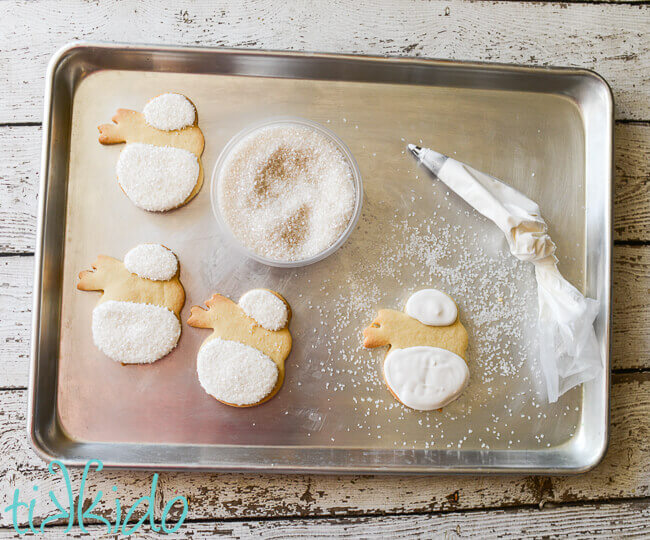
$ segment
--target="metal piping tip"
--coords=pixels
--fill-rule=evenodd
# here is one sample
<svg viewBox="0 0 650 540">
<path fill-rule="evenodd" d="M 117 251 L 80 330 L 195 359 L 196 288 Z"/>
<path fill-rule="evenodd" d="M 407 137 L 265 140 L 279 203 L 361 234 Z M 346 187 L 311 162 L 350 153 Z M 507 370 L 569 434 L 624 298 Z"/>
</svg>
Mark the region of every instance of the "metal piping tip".
<svg viewBox="0 0 650 540">
<path fill-rule="evenodd" d="M 438 174 L 444 164 L 449 158 L 446 156 L 435 151 L 412 144 L 408 144 L 407 147 L 410 152 L 415 156 L 419 163 L 423 164 L 428 169 L 436 176 L 438 176 Z"/>
<path fill-rule="evenodd" d="M 416 145 L 412 144 L 408 144 L 407 147 L 410 152 L 416 157 L 419 158 L 422 150 L 422 148 Z"/>
</svg>

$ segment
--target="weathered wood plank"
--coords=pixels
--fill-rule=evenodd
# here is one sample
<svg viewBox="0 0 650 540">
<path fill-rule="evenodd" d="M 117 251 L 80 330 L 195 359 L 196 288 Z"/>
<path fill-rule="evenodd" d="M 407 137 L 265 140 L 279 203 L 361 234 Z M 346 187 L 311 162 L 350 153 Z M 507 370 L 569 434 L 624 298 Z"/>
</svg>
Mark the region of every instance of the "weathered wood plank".
<svg viewBox="0 0 650 540">
<path fill-rule="evenodd" d="M 33 252 L 35 240 L 38 182 L 38 174 L 40 163 L 41 129 L 35 126 L 0 127 L 0 155 L 6 156 L 0 163 L 0 253 L 18 253 Z M 614 200 L 615 215 L 614 220 L 615 239 L 622 241 L 636 240 L 650 241 L 650 123 L 616 123 L 616 186 Z"/>
<path fill-rule="evenodd" d="M 614 250 L 614 311 L 612 364 L 614 369 L 650 369 L 650 312 L 647 306 L 647 299 L 650 292 L 650 246 L 616 246 Z M 29 256 L 0 257 L 0 388 L 25 388 L 28 377 L 33 257 Z"/>
<path fill-rule="evenodd" d="M 221 523 L 189 524 L 182 526 L 177 533 L 179 538 L 195 536 L 226 535 L 236 538 L 256 538 L 273 539 L 296 538 L 328 539 L 335 538 L 465 538 L 498 539 L 509 538 L 519 539 L 538 538 L 616 538 L 647 535 L 650 522 L 650 502 L 627 502 L 626 503 L 559 507 L 554 508 L 487 511 L 467 513 L 459 512 L 429 515 L 305 520 L 291 520 Z"/>
<path fill-rule="evenodd" d="M 556 507 L 552 508 L 462 512 L 415 515 L 345 518 L 210 522 L 191 522 L 182 524 L 178 531 L 164 537 L 171 539 L 226 537 L 234 539 L 262 538 L 267 540 L 293 538 L 307 538 L 317 540 L 328 540 L 332 538 L 434 538 L 438 539 L 459 538 L 506 539 L 561 538 L 605 538 L 642 537 L 647 534 L 650 521 L 650 504 L 646 500 L 618 503 Z M 160 539 L 160 534 L 153 533 L 147 524 L 138 531 L 138 538 L 156 540 Z M 48 529 L 48 538 L 56 539 L 68 538 L 61 527 Z M 93 526 L 87 528 L 93 536 L 102 534 L 106 528 Z M 69 534 L 81 534 L 76 526 Z"/>
<path fill-rule="evenodd" d="M 612 392 L 610 449 L 603 463 L 589 473 L 579 476 L 547 478 L 506 476 L 502 477 L 418 477 L 216 474 L 161 473 L 156 496 L 155 514 L 159 518 L 163 504 L 180 494 L 189 499 L 188 519 L 253 519 L 263 517 L 371 515 L 393 513 L 405 514 L 527 505 L 542 506 L 547 503 L 583 502 L 650 496 L 650 449 L 646 443 L 650 434 L 650 373 L 615 376 Z M 0 391 L 0 526 L 10 526 L 10 517 L 4 510 L 15 488 L 19 488 L 26 498 L 36 497 L 35 515 L 37 522 L 55 511 L 46 494 L 51 488 L 60 499 L 65 493 L 60 475 L 52 478 L 28 446 L 25 430 L 25 390 Z M 90 474 L 82 504 L 86 504 L 101 490 L 106 494 L 97 507 L 97 513 L 114 520 L 115 508 L 113 497 L 118 495 L 124 508 L 130 507 L 137 498 L 149 493 L 152 473 L 111 471 Z M 75 469 L 71 475 L 74 492 L 78 491 L 81 473 Z M 39 491 L 33 492 L 31 486 L 37 482 Z M 111 490 L 113 485 L 119 486 L 116 495 Z"/>
<path fill-rule="evenodd" d="M 117 3 L 89 3 L 78 0 L 42 0 L 37 2 L 17 1 L 6 4 L 0 23 L 0 58 L 5 80 L 0 87 L 0 123 L 40 121 L 45 65 L 58 46 L 75 39 L 245 47 L 386 55 L 404 55 L 544 65 L 569 65 L 595 69 L 607 79 L 614 89 L 618 118 L 650 120 L 650 44 L 646 38 L 649 5 L 624 5 L 593 3 L 490 2 L 483 1 L 468 3 L 461 0 L 434 0 L 424 4 L 418 1 L 369 0 L 345 3 L 311 3 L 308 10 L 301 0 L 287 0 L 280 6 L 271 0 L 253 3 L 203 0 L 199 2 L 182 2 L 166 6 L 154 1 L 141 2 L 130 0 Z"/>
<path fill-rule="evenodd" d="M 9 257 L 0 257 L 0 388 L 27 387 L 29 367 L 33 272 L 34 256 L 11 256 Z"/>
<path fill-rule="evenodd" d="M 614 202 L 614 239 L 624 241 L 650 241 L 650 124 L 622 124 L 618 123 L 615 130 L 615 179 Z"/>
<path fill-rule="evenodd" d="M 41 128 L 37 126 L 11 126 L 9 127 L 0 127 L 0 195 L 0 253 L 22 253 L 34 251 L 36 230 L 37 200 L 39 185 L 40 151 L 41 147 Z"/>
<path fill-rule="evenodd" d="M 650 367 L 650 310 L 648 306 L 648 299 L 650 295 L 650 246 L 615 246 L 614 250 L 613 285 L 613 319 L 612 346 L 613 365 L 615 369 L 625 369 L 646 368 Z"/>
</svg>

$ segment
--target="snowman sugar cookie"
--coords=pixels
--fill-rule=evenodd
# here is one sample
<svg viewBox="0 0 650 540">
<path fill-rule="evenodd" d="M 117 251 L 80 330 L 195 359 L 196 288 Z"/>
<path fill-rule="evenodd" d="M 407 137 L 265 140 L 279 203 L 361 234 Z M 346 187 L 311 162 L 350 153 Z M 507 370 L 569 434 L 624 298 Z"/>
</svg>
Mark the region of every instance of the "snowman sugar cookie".
<svg viewBox="0 0 650 540">
<path fill-rule="evenodd" d="M 468 342 L 468 335 L 458 316 L 458 309 L 455 303 L 449 296 L 435 289 L 424 289 L 413 294 L 406 303 L 404 312 L 388 309 L 379 310 L 377 317 L 363 332 L 365 347 L 371 348 L 389 345 L 389 349 L 383 364 L 383 375 L 389 390 L 398 401 L 410 408 L 425 411 L 439 409 L 452 402 L 462 393 L 469 381 L 469 372 L 465 359 Z"/>
<path fill-rule="evenodd" d="M 105 255 L 99 255 L 91 270 L 81 271 L 77 289 L 85 291 L 102 291 L 102 295 L 92 314 L 92 334 L 95 345 L 108 357 L 123 364 L 149 364 L 165 356 L 177 345 L 181 332 L 180 313 L 185 301 L 185 293 L 179 278 L 179 265 L 176 255 L 167 248 L 159 244 L 141 244 L 130 250 L 122 261 Z"/>
<path fill-rule="evenodd" d="M 292 339 L 288 327 L 292 312 L 285 299 L 277 293 L 266 289 L 253 289 L 244 294 L 237 303 L 217 293 L 206 302 L 207 310 L 197 306 L 192 307 L 188 324 L 195 327 L 212 329 L 213 333 L 202 343 L 197 356 L 197 371 L 200 384 L 206 392 L 222 403 L 236 407 L 248 407 L 258 405 L 272 398 L 282 386 L 285 373 L 285 361 L 291 351 Z"/>
<path fill-rule="evenodd" d="M 99 125 L 99 142 L 105 145 L 127 143 L 119 155 L 116 169 L 118 182 L 122 190 L 135 205 L 147 211 L 162 212 L 174 209 L 187 203 L 196 195 L 202 186 L 204 174 L 201 159 L 204 147 L 204 137 L 198 125 L 196 109 L 189 99 L 178 93 L 165 93 L 154 98 L 145 105 L 142 113 L 126 109 L 118 109 L 112 120 L 113 124 Z"/>
</svg>

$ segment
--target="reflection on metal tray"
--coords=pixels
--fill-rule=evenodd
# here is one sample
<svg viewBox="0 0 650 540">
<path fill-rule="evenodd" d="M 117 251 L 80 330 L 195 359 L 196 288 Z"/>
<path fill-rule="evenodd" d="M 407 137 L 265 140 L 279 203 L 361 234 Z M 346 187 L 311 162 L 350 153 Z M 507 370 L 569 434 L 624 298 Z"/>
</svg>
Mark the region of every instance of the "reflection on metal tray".
<svg viewBox="0 0 650 540">
<path fill-rule="evenodd" d="M 578 472 L 597 464 L 606 447 L 608 414 L 611 220 L 612 97 L 604 81 L 589 71 L 418 60 L 232 50 L 75 43 L 59 52 L 50 64 L 46 103 L 39 240 L 36 275 L 29 429 L 37 453 L 75 465 L 97 457 L 108 466 L 182 469 L 430 473 L 484 471 Z M 243 127 L 266 117 L 282 115 L 305 117 L 327 126 L 343 139 L 357 159 L 364 181 L 364 206 L 359 225 L 343 248 L 324 261 L 299 269 L 268 268 L 232 252 L 220 236 L 210 208 L 208 182 L 193 202 L 168 214 L 151 214 L 138 209 L 121 193 L 115 179 L 115 163 L 121 148 L 100 146 L 96 128 L 121 107 L 140 109 L 149 98 L 166 91 L 185 93 L 196 104 L 207 145 L 203 157 L 207 180 L 221 148 Z M 292 303 L 294 348 L 287 362 L 287 378 L 280 394 L 263 406 L 245 409 L 225 407 L 201 391 L 195 372 L 196 352 L 208 332 L 184 325 L 179 346 L 166 358 L 150 366 L 123 367 L 105 358 L 92 344 L 89 318 L 99 295 L 75 291 L 77 274 L 103 253 L 120 258 L 136 243 L 162 242 L 178 254 L 188 299 L 182 314 L 184 324 L 191 308 L 218 292 L 235 299 L 247 289 L 262 286 L 279 291 Z M 602 303 L 596 328 L 606 368 L 602 377 L 568 393 L 557 404 L 547 405 L 538 393 L 541 383 L 536 369 L 536 293 L 532 267 L 510 257 L 500 232 L 418 168 L 405 149 L 406 142 L 422 142 L 506 181 L 539 203 L 558 245 L 561 271 L 577 286 Z M 426 285 L 443 289 L 456 299 L 470 334 L 470 388 L 443 412 L 417 413 L 395 403 L 382 381 L 381 368 L 384 352 L 360 347 L 360 333 L 380 307 L 400 309 L 411 292 Z"/>
</svg>

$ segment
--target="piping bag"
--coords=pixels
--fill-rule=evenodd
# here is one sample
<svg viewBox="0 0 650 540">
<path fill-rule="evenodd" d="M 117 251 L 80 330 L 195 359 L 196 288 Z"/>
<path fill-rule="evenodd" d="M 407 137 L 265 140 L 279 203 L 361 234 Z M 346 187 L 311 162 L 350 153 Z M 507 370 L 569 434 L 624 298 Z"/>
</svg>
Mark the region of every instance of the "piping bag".
<svg viewBox="0 0 650 540">
<path fill-rule="evenodd" d="M 553 402 L 570 389 L 597 376 L 602 371 L 602 361 L 593 325 L 599 309 L 599 302 L 584 296 L 562 276 L 557 267 L 558 260 L 555 255 L 556 246 L 547 232 L 547 225 L 542 216 L 538 205 L 518 191 L 498 180 L 467 165 L 432 150 L 409 144 L 408 148 L 426 168 L 477 211 L 494 222 L 505 235 L 512 255 L 521 260 L 534 264 L 537 283 L 539 316 L 538 321 L 540 362 L 546 385 L 548 401 Z"/>
</svg>

